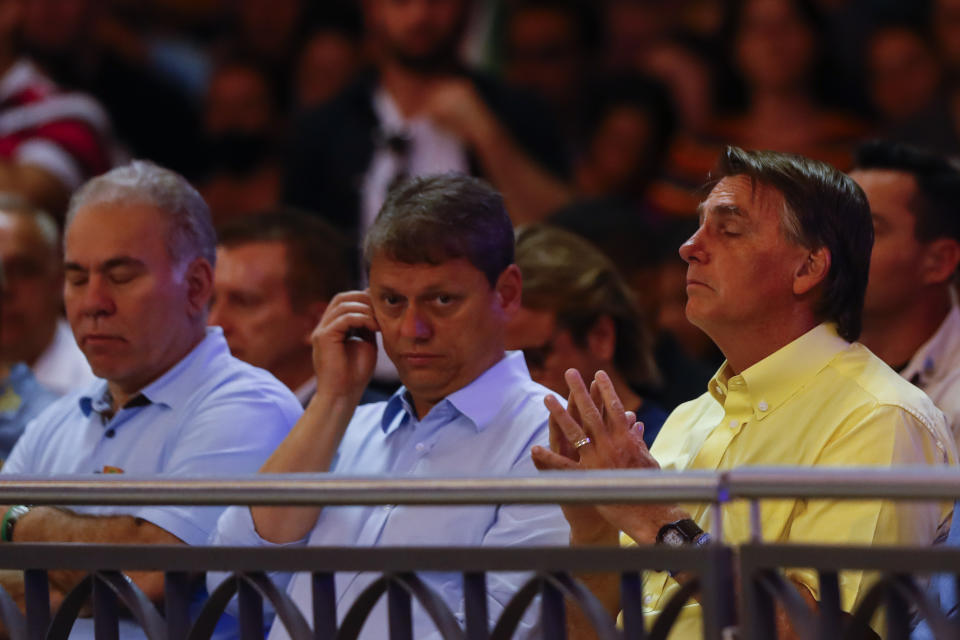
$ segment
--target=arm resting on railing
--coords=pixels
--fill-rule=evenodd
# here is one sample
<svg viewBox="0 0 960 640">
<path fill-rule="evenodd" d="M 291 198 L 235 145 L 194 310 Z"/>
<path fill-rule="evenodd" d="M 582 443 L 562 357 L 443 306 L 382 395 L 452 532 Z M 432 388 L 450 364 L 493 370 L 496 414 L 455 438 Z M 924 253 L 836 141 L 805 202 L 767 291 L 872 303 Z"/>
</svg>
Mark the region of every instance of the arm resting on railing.
<svg viewBox="0 0 960 640">
<path fill-rule="evenodd" d="M 12 536 L 15 542 L 70 542 L 116 544 L 183 544 L 180 539 L 158 526 L 141 518 L 129 516 L 97 516 L 80 514 L 61 508 L 41 506 L 32 509 L 18 520 Z M 132 572 L 128 575 L 147 597 L 156 602 L 161 601 L 164 593 L 164 576 L 162 572 Z M 85 571 L 52 571 L 49 575 L 52 588 L 63 594 L 68 592 L 84 577 Z M 5 514 L 7 507 L 0 507 Z M 16 587 L 11 585 L 14 590 L 23 590 Z"/>
</svg>

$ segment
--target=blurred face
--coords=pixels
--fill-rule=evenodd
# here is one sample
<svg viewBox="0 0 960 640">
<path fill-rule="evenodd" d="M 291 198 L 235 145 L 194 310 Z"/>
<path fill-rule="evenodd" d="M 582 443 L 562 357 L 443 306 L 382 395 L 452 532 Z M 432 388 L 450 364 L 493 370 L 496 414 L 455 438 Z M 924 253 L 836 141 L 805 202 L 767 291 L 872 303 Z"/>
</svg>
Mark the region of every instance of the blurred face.
<svg viewBox="0 0 960 640">
<path fill-rule="evenodd" d="M 507 348 L 513 350 L 522 350 L 531 376 L 535 381 L 564 396 L 569 395 L 569 389 L 563 377 L 565 371 L 570 368 L 577 368 L 584 380 L 591 380 L 596 372 L 603 365 L 588 350 L 576 344 L 569 330 L 557 326 L 556 315 L 553 311 L 522 308 L 510 319 L 507 328 Z"/>
<path fill-rule="evenodd" d="M 865 192 L 873 218 L 875 238 L 871 255 L 869 276 L 864 307 L 864 318 L 900 315 L 905 305 L 909 304 L 922 289 L 918 280 L 926 249 L 925 244 L 916 239 L 915 230 L 916 218 L 912 211 L 911 199 L 916 195 L 916 182 L 911 175 L 899 171 L 871 169 L 853 171 L 850 175 Z"/>
<path fill-rule="evenodd" d="M 940 52 L 948 68 L 954 73 L 960 69 L 960 0 L 934 0 L 934 14 L 932 23 Z"/>
<path fill-rule="evenodd" d="M 226 132 L 259 133 L 269 131 L 272 127 L 273 107 L 269 89 L 265 80 L 256 70 L 239 66 L 229 66 L 218 71 L 211 80 L 208 94 L 205 121 L 208 134 L 221 134 Z"/>
<path fill-rule="evenodd" d="M 518 12 L 508 24 L 508 50 L 507 79 L 513 84 L 531 89 L 550 101 L 563 103 L 576 97 L 582 70 L 582 54 L 573 18 L 562 11 L 534 7 Z"/>
<path fill-rule="evenodd" d="M 285 55 L 294 39 L 294 35 L 303 9 L 301 0 L 241 0 L 237 9 L 237 15 L 244 38 L 258 55 L 273 59 Z"/>
<path fill-rule="evenodd" d="M 0 257 L 3 267 L 4 287 L 0 296 L 0 352 L 4 361 L 10 362 L 23 361 L 32 364 L 48 345 L 59 315 L 62 297 L 62 284 L 59 255 L 55 246 L 50 246 L 34 223 L 27 216 L 0 211 Z"/>
<path fill-rule="evenodd" d="M 65 233 L 65 276 L 64 297 L 68 320 L 79 345 L 95 374 L 129 393 L 138 390 L 156 378 L 185 356 L 202 336 L 202 327 L 209 294 L 209 280 L 198 281 L 194 274 L 203 269 L 209 279 L 209 265 L 199 258 L 188 265 L 174 265 L 166 246 L 168 225 L 162 214 L 150 205 L 135 203 L 95 204 L 80 209 Z"/>
<path fill-rule="evenodd" d="M 630 191 L 641 176 L 637 175 L 643 168 L 648 155 L 652 135 L 650 121 L 644 112 L 634 107 L 624 105 L 612 108 L 600 124 L 590 142 L 588 160 L 592 166 L 599 193 L 604 194 L 613 192 Z"/>
<path fill-rule="evenodd" d="M 738 64 L 750 86 L 770 90 L 780 90 L 793 88 L 804 82 L 813 60 L 814 50 L 814 37 L 796 9 L 789 0 L 749 0 L 745 3 L 736 50 Z"/>
<path fill-rule="evenodd" d="M 310 359 L 311 353 L 309 338 L 314 326 L 315 315 L 294 311 L 288 291 L 286 249 L 281 242 L 257 242 L 231 247 L 218 247 L 214 284 L 214 296 L 208 323 L 222 327 L 233 356 L 275 373 L 291 358 Z"/>
<path fill-rule="evenodd" d="M 701 206 L 700 227 L 680 248 L 680 255 L 687 263 L 687 294 L 686 315 L 690 321 L 715 339 L 720 334 L 753 329 L 775 313 L 793 303 L 793 277 L 809 253 L 801 246 L 789 242 L 782 234 L 780 212 L 784 205 L 782 195 L 773 188 L 758 184 L 754 187 L 747 176 L 725 177 L 716 185 Z"/>
<path fill-rule="evenodd" d="M 940 77 L 938 64 L 933 53 L 917 35 L 905 29 L 886 29 L 875 34 L 869 47 L 870 86 L 872 100 L 882 117 L 888 120 L 901 120 L 916 114 L 932 101 L 938 88 Z"/>
<path fill-rule="evenodd" d="M 297 77 L 297 98 L 298 106 L 304 109 L 319 105 L 335 96 L 346 86 L 359 66 L 360 54 L 358 47 L 344 35 L 331 31 L 324 31 L 314 34 L 305 46 L 298 62 Z"/>
<path fill-rule="evenodd" d="M 464 259 L 451 260 L 438 265 L 401 263 L 377 254 L 371 262 L 369 273 L 369 291 L 386 352 L 397 368 L 401 382 L 407 387 L 421 416 L 447 395 L 464 387 L 502 358 L 504 351 L 504 334 L 507 317 L 519 307 L 520 287 L 519 270 L 514 266 L 507 267 L 493 288 L 483 273 Z"/>
<path fill-rule="evenodd" d="M 456 48 L 459 42 L 460 30 L 466 6 L 465 0 L 370 0 L 372 24 L 380 37 L 388 56 L 403 65 L 420 70 L 428 70 L 441 66 L 448 66 L 456 58 Z"/>
</svg>

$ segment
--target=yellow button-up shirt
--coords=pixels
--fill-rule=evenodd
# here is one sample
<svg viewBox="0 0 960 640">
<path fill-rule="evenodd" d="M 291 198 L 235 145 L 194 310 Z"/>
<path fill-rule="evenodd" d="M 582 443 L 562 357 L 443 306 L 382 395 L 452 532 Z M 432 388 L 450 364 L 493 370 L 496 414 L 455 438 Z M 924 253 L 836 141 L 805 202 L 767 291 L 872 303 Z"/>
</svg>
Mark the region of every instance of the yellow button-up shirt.
<svg viewBox="0 0 960 640">
<path fill-rule="evenodd" d="M 735 376 L 725 362 L 708 386 L 708 392 L 671 412 L 651 451 L 664 470 L 723 470 L 746 466 L 870 466 L 955 464 L 957 453 L 943 415 L 922 392 L 905 381 L 861 344 L 843 341 L 832 324 L 822 324 Z M 762 539 L 767 542 L 847 544 L 930 544 L 950 513 L 950 505 L 938 503 L 774 499 L 761 502 Z M 725 544 L 741 544 L 750 538 L 749 505 L 742 500 L 724 506 L 722 528 Z M 651 573 L 646 580 L 644 603 L 648 613 L 660 612 L 679 586 L 665 573 Z M 701 638 L 699 605 L 691 603 L 679 619 L 672 638 Z M 843 606 L 849 610 L 865 592 L 861 572 L 845 572 L 840 574 Z M 710 530 L 712 514 L 708 504 L 683 504 L 704 530 Z M 817 574 L 811 570 L 789 570 L 788 575 L 818 595 Z"/>
</svg>

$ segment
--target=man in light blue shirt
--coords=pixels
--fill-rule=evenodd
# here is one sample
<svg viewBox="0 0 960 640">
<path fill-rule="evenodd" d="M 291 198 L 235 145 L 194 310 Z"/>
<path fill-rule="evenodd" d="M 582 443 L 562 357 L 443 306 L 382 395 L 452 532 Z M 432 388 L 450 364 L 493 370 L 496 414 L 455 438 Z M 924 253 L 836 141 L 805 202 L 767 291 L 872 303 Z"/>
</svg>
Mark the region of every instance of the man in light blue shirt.
<svg viewBox="0 0 960 640">
<path fill-rule="evenodd" d="M 313 335 L 318 387 L 302 418 L 260 471 L 267 472 L 332 472 L 345 474 L 430 475 L 533 474 L 530 447 L 547 442 L 547 414 L 542 398 L 550 391 L 531 380 L 521 353 L 504 353 L 505 320 L 520 307 L 521 273 L 513 262 L 513 232 L 500 195 L 477 179 L 451 174 L 411 180 L 392 191 L 364 243 L 370 288 L 335 296 Z M 220 518 L 214 542 L 225 545 L 567 545 L 569 532 L 558 506 L 535 506 L 387 507 L 232 507 Z M 377 359 L 374 332 L 381 332 L 385 350 L 396 366 L 404 386 L 387 402 L 357 406 Z M 461 620 L 465 618 L 460 575 L 426 573 L 423 577 Z M 488 576 L 488 614 L 495 619 L 525 578 L 516 574 Z M 335 577 L 339 620 L 375 575 L 341 573 Z M 308 620 L 312 619 L 310 575 L 296 574 L 287 589 Z M 387 637 L 386 607 L 381 601 L 365 625 L 361 638 Z M 425 638 L 436 631 L 423 610 L 414 605 L 414 637 Z M 278 621 L 270 631 L 270 640 L 289 637 Z"/>
<path fill-rule="evenodd" d="M 8 366 L 0 361 L 0 465 L 8 457 L 14 445 L 24 431 L 26 424 L 50 404 L 58 398 L 57 394 L 40 384 L 35 378 L 27 365 L 21 362 Z"/>
<path fill-rule="evenodd" d="M 65 306 L 73 334 L 99 381 L 56 402 L 30 423 L 2 469 L 3 473 L 30 474 L 235 475 L 254 471 L 285 436 L 301 411 L 293 394 L 268 373 L 233 358 L 220 329 L 205 327 L 212 286 L 215 240 L 208 207 L 184 178 L 150 163 L 138 161 L 88 182 L 73 198 L 67 218 L 65 241 Z M 205 543 L 222 509 L 211 507 L 77 507 L 69 509 L 39 506 L 6 505 L 0 535 L 2 541 L 194 544 Z M 133 573 L 130 578 L 155 602 L 163 599 L 162 573 Z M 77 578 L 73 572 L 50 572 L 51 587 L 62 594 L 74 586 Z M 92 625 L 77 625 L 72 637 L 92 636 Z"/>
</svg>

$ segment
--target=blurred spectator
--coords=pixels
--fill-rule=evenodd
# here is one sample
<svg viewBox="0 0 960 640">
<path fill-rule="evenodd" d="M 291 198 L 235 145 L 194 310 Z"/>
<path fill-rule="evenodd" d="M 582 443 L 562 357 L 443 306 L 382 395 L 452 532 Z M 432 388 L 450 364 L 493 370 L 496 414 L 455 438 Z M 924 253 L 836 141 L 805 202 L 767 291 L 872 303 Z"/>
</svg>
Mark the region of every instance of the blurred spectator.
<svg viewBox="0 0 960 640">
<path fill-rule="evenodd" d="M 340 234 L 328 224 L 306 213 L 290 210 L 279 210 L 239 219 L 219 229 L 213 300 L 208 323 L 221 326 L 233 356 L 269 371 L 295 393 L 304 407 L 316 391 L 311 336 L 333 295 L 352 288 L 353 261 Z M 368 393 L 361 403 L 382 399 Z"/>
<path fill-rule="evenodd" d="M 337 11 L 326 4 L 327 13 L 320 17 L 301 47 L 296 63 L 296 76 L 294 88 L 293 106 L 295 111 L 303 111 L 317 107 L 333 98 L 352 82 L 363 62 L 363 31 L 362 18 L 358 9 L 350 4 L 342 3 Z"/>
<path fill-rule="evenodd" d="M 600 16 L 595 3 L 578 0 L 519 0 L 509 4 L 505 27 L 506 37 L 504 76 L 510 85 L 533 91 L 546 102 L 559 122 L 565 138 L 573 147 L 570 151 L 578 151 L 582 143 L 585 109 L 594 96 L 587 89 L 589 74 L 596 69 L 602 36 L 600 29 Z"/>
<path fill-rule="evenodd" d="M 642 200 L 647 186 L 661 171 L 676 127 L 672 103 L 666 89 L 659 82 L 632 73 L 608 79 L 593 95 L 593 103 L 589 111 L 586 148 L 576 167 L 575 186 L 580 194 L 588 197 L 619 196 L 638 201 Z"/>
<path fill-rule="evenodd" d="M 702 133 L 713 114 L 713 75 L 707 48 L 700 41 L 680 35 L 676 35 L 651 44 L 640 58 L 637 66 L 644 73 L 656 78 L 668 88 L 676 113 L 677 126 L 680 131 L 696 134 Z"/>
<path fill-rule="evenodd" d="M 4 362 L 0 362 L 0 466 L 7 457 L 28 423 L 57 398 L 56 394 L 38 383 L 27 365 L 21 362 L 11 366 Z"/>
<path fill-rule="evenodd" d="M 565 230 L 541 225 L 519 229 L 517 234 L 516 261 L 523 278 L 522 308 L 509 320 L 507 327 L 507 349 L 522 349 L 532 378 L 566 398 L 570 394 L 563 375 L 568 368 L 576 368 L 585 379 L 591 379 L 598 370 L 606 371 L 625 407 L 635 412 L 638 420 L 644 424 L 644 441 L 651 446 L 666 416 L 664 409 L 646 396 L 661 383 L 652 352 L 652 337 L 629 287 L 612 262 L 587 241 Z"/>
<path fill-rule="evenodd" d="M 515 222 L 541 218 L 568 200 L 567 187 L 556 177 L 566 173 L 564 152 L 546 109 L 490 78 L 463 69 L 456 54 L 468 6 L 466 0 L 412 0 L 408 2 L 372 0 L 366 4 L 368 24 L 377 43 L 380 56 L 377 71 L 360 78 L 336 99 L 305 115 L 293 130 L 286 174 L 285 202 L 310 210 L 330 212 L 331 220 L 354 236 L 373 221 L 391 184 L 405 176 L 451 171 L 481 173 L 503 193 Z"/>
<path fill-rule="evenodd" d="M 906 24 L 889 24 L 880 27 L 871 34 L 867 49 L 867 59 L 871 101 L 883 125 L 887 127 L 898 125 L 919 114 L 929 107 L 937 95 L 941 82 L 941 69 L 935 52 L 926 36 L 918 30 Z"/>
<path fill-rule="evenodd" d="M 189 152 L 196 140 L 198 128 L 197 113 L 186 94 L 151 67 L 148 46 L 140 34 L 113 14 L 107 0 L 24 0 L 23 42 L 24 50 L 60 83 L 69 88 L 90 92 L 104 104 L 119 139 L 137 156 L 150 158 L 188 174 L 193 174 L 195 154 Z M 83 173 L 70 188 L 76 187 L 82 181 L 107 169 L 109 165 L 101 162 Z"/>
<path fill-rule="evenodd" d="M 945 414 L 955 440 L 960 441 L 960 314 L 953 285 L 960 260 L 960 220 L 956 208 L 960 195 L 960 170 L 941 157 L 912 147 L 886 142 L 871 142 L 859 149 L 856 169 L 849 174 L 863 189 L 870 205 L 874 223 L 874 241 L 864 308 L 861 342 L 904 377 L 925 391 Z"/>
<path fill-rule="evenodd" d="M 61 314 L 63 281 L 59 233 L 55 222 L 50 216 L 17 197 L 0 194 L 0 248 L 5 282 L 0 301 L 0 361 L 9 367 L 20 361 L 30 366 L 39 383 L 60 395 L 89 384 L 94 378 L 85 358 L 79 349 L 69 326 Z"/>
<path fill-rule="evenodd" d="M 225 61 L 215 68 L 210 80 L 204 115 L 204 133 L 205 155 L 203 167 L 197 183 L 199 190 L 209 204 L 215 223 L 219 225 L 237 217 L 268 209 L 280 202 L 281 170 L 277 141 L 281 127 L 281 118 L 270 73 L 255 60 L 235 57 Z"/>
<path fill-rule="evenodd" d="M 603 31 L 607 40 L 605 48 L 605 67 L 615 73 L 634 69 L 637 61 L 650 43 L 658 41 L 669 29 L 671 15 L 677 11 L 677 1 L 657 0 L 639 2 L 632 0 L 608 0 L 604 4 Z"/>
</svg>

